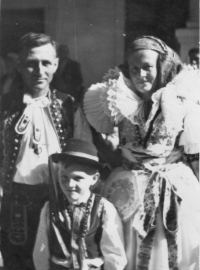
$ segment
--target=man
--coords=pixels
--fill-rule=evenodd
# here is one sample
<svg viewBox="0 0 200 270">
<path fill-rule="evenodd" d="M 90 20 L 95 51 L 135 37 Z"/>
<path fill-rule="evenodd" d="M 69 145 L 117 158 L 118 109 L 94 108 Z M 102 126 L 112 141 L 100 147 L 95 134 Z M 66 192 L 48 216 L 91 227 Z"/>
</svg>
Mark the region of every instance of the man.
<svg viewBox="0 0 200 270">
<path fill-rule="evenodd" d="M 58 66 L 58 61 L 56 49 L 56 44 L 49 36 L 42 34 L 28 33 L 19 41 L 19 68 L 23 81 L 23 89 L 19 88 L 4 97 L 1 104 L 0 135 L 1 133 L 0 142 L 1 182 L 3 189 L 3 195 L 1 209 L 1 250 L 4 263 L 5 269 L 34 269 L 32 258 L 32 254 L 39 217 L 40 211 L 47 197 L 48 171 L 48 156 L 57 152 L 61 152 L 65 145 L 67 140 L 72 137 L 81 139 L 91 141 L 91 134 L 82 112 L 74 106 L 73 99 L 66 95 L 66 100 L 62 101 L 58 98 L 56 90 L 50 90 L 50 85 L 54 74 Z"/>
<path fill-rule="evenodd" d="M 200 56 L 199 52 L 199 48 L 195 47 L 197 48 L 194 48 L 190 49 L 188 53 L 189 57 L 190 65 L 195 69 L 199 69 L 199 60 Z"/>
<path fill-rule="evenodd" d="M 16 66 L 18 59 L 18 55 L 15 53 L 11 52 L 7 55 L 6 59 L 6 63 L 5 61 L 7 73 L 3 76 L 0 82 L 0 87 L 1 95 L 3 95 L 11 91 L 12 91 L 12 86 L 14 86 L 14 84 L 16 89 L 16 81 L 18 76 L 18 71 L 16 67 Z"/>
</svg>

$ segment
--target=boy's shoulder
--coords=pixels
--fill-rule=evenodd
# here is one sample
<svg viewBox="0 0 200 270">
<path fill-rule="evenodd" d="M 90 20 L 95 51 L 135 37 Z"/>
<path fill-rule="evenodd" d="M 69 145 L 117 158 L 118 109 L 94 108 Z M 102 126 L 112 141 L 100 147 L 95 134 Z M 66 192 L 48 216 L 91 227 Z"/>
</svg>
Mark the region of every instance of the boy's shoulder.
<svg viewBox="0 0 200 270">
<path fill-rule="evenodd" d="M 107 200 L 108 199 L 99 194 L 93 193 L 95 197 L 95 199 L 97 199 L 103 203 L 108 204 L 114 205 L 109 201 Z"/>
<path fill-rule="evenodd" d="M 92 193 L 94 196 L 94 201 L 100 202 L 98 203 L 103 205 L 108 203 L 106 202 L 110 203 L 106 198 L 99 194 L 93 193 Z"/>
<path fill-rule="evenodd" d="M 95 199 L 96 203 L 98 200 L 99 206 L 98 204 L 98 209 L 99 215 L 102 211 L 106 212 L 113 213 L 113 214 L 117 212 L 116 209 L 113 204 L 104 197 L 98 194 L 96 194 L 92 193 L 95 195 Z"/>
</svg>

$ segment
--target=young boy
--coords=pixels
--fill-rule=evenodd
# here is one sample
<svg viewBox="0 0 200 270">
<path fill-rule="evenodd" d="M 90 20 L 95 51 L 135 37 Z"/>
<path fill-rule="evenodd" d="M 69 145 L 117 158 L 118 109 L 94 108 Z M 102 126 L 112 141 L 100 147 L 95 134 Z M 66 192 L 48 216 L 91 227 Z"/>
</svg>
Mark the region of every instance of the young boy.
<svg viewBox="0 0 200 270">
<path fill-rule="evenodd" d="M 40 223 L 33 256 L 36 269 L 41 270 L 49 269 L 54 270 L 70 269 L 87 270 L 97 269 L 114 270 L 123 270 L 127 262 L 124 247 L 124 243 L 122 223 L 113 205 L 99 195 L 93 194 L 89 188 L 99 180 L 99 170 L 103 165 L 99 162 L 95 146 L 87 142 L 76 139 L 70 139 L 67 144 L 63 153 L 51 155 L 53 162 L 58 164 L 58 182 L 54 181 L 55 175 L 52 179 L 50 194 L 50 202 L 46 203 L 41 213 Z"/>
</svg>

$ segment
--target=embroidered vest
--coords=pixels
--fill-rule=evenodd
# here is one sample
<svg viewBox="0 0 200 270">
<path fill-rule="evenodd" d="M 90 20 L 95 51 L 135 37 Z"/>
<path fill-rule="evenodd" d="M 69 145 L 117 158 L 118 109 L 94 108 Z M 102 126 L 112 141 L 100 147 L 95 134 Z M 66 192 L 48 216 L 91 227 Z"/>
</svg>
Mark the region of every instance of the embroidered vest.
<svg viewBox="0 0 200 270">
<path fill-rule="evenodd" d="M 16 90 L 15 94 L 9 95 L 3 100 L 1 105 L 0 120 L 0 175 L 1 183 L 3 187 L 4 191 L 11 192 L 12 188 L 12 181 L 14 176 L 16 172 L 16 161 L 19 153 L 21 141 L 23 135 L 21 135 L 15 132 L 15 126 L 17 122 L 21 116 L 26 106 L 26 105 L 22 103 L 23 95 L 22 91 Z M 73 131 L 74 127 L 73 122 L 73 117 L 75 109 L 72 97 L 68 96 L 65 102 L 61 106 L 57 99 L 56 90 L 54 90 L 51 94 L 52 101 L 49 107 L 53 122 L 59 138 L 59 142 L 62 150 L 65 145 L 67 140 L 73 136 Z"/>
<path fill-rule="evenodd" d="M 94 204 L 93 205 L 91 215 L 90 228 L 86 235 L 85 240 L 88 258 L 91 259 L 99 257 L 103 256 L 102 255 L 100 248 L 100 243 L 102 235 L 102 227 L 103 205 L 103 200 L 101 196 L 95 194 Z M 59 259 L 66 259 L 61 247 L 59 243 L 51 222 L 50 227 L 50 243 L 49 247 L 51 255 L 51 257 L 54 256 Z M 68 229 L 66 225 L 60 221 L 55 223 L 69 252 L 70 254 L 71 252 L 71 233 Z M 50 209 L 51 221 L 53 217 L 54 219 L 54 214 L 52 210 L 53 209 Z"/>
</svg>

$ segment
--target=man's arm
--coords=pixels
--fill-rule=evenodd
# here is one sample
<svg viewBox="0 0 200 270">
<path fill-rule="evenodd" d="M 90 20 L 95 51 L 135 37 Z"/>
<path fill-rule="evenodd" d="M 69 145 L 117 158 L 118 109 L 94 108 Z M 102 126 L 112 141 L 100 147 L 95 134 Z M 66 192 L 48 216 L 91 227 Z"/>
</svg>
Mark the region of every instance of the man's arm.
<svg viewBox="0 0 200 270">
<path fill-rule="evenodd" d="M 35 244 L 33 252 L 33 259 L 36 270 L 49 270 L 49 264 L 50 254 L 48 240 L 49 211 L 49 202 L 47 202 L 44 206 L 41 212 L 39 225 L 38 228 Z"/>
<path fill-rule="evenodd" d="M 80 139 L 94 143 L 97 149 L 102 160 L 109 164 L 112 168 L 113 168 L 117 167 L 121 165 L 121 152 L 119 149 L 115 150 L 112 150 L 105 141 L 102 136 L 102 135 L 89 125 L 81 108 L 80 107 L 75 111 L 74 118 L 74 138 Z"/>
<path fill-rule="evenodd" d="M 121 150 L 120 149 L 114 150 L 111 149 L 106 143 L 101 134 L 97 132 L 94 128 L 91 127 L 93 138 L 94 143 L 99 153 L 101 158 L 106 162 L 113 168 L 115 168 L 121 166 L 122 162 L 121 154 Z"/>
<path fill-rule="evenodd" d="M 89 125 L 81 108 L 79 107 L 78 107 L 74 114 L 74 134 L 73 138 L 78 139 L 84 140 L 92 143 L 93 142 L 92 133 Z"/>
<path fill-rule="evenodd" d="M 200 121 L 199 117 L 200 113 L 200 105 L 195 103 L 189 103 L 187 110 L 187 113 L 184 119 L 184 129 L 180 136 L 179 145 L 184 146 L 184 155 L 193 172 L 199 181 L 199 162 L 200 142 Z"/>
</svg>

